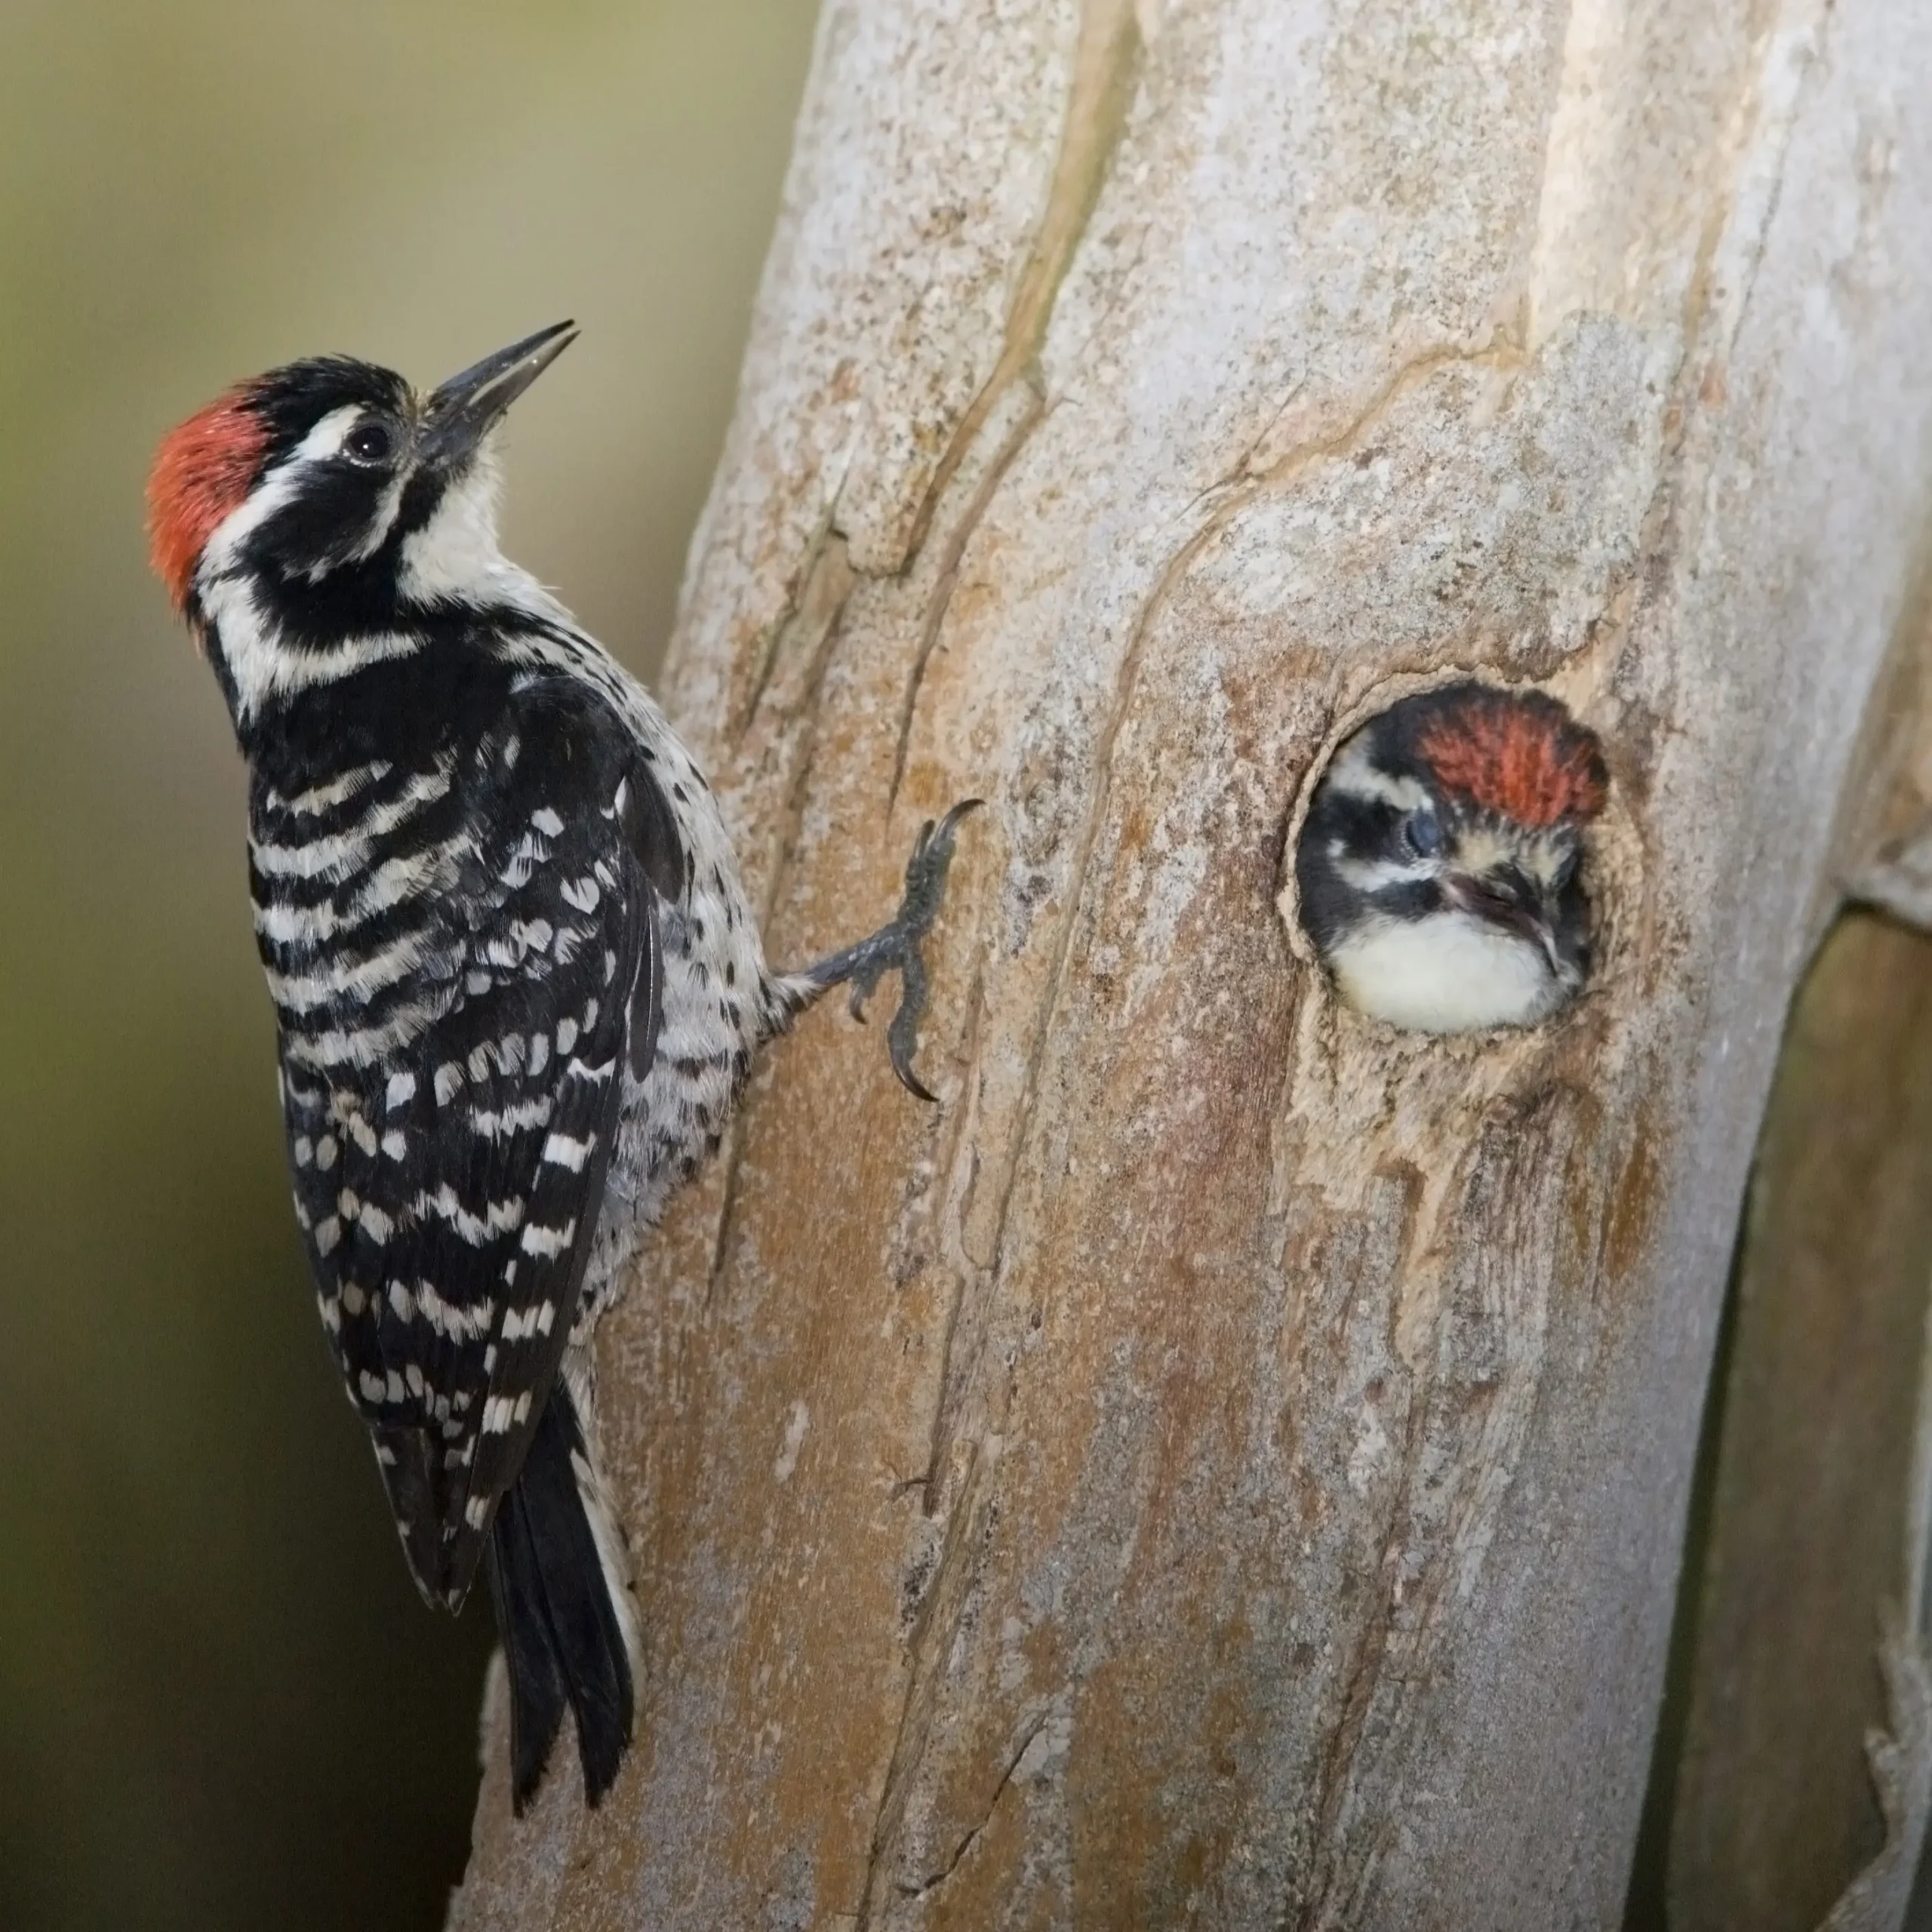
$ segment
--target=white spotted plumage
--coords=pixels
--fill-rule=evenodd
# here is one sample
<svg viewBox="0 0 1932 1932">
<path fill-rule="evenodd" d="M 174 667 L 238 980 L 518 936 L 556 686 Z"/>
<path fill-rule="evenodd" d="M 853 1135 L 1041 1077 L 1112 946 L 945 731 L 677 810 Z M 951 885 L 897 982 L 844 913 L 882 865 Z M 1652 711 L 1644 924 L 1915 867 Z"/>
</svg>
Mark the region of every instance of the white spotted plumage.
<svg viewBox="0 0 1932 1932">
<path fill-rule="evenodd" d="M 570 337 L 565 325 L 486 359 L 423 398 L 390 372 L 334 358 L 290 365 L 229 392 L 165 441 L 150 487 L 156 565 L 205 645 L 251 772 L 249 861 L 255 930 L 276 1013 L 294 1204 L 345 1387 L 368 1426 L 411 1566 L 426 1598 L 454 1608 L 481 1567 L 488 1576 L 512 1679 L 513 1797 L 531 1795 L 566 1704 L 574 1709 L 588 1796 L 601 1795 L 628 1745 L 639 1661 L 626 1552 L 598 1460 L 589 1340 L 644 1229 L 718 1143 L 758 1044 L 831 985 L 901 970 L 908 996 L 888 1038 L 905 1081 L 923 976 L 917 945 L 937 909 L 957 811 L 916 852 L 901 918 L 815 969 L 772 975 L 712 792 L 655 703 L 497 543 L 491 425 Z"/>
</svg>

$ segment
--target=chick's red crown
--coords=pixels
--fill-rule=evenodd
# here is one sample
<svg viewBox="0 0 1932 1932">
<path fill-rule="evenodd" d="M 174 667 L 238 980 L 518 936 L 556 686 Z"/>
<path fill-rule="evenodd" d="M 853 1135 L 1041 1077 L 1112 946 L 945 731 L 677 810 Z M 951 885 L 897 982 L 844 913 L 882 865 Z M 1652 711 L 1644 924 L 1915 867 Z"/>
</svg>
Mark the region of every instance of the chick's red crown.
<svg viewBox="0 0 1932 1932">
<path fill-rule="evenodd" d="M 1607 795 L 1607 774 L 1595 736 L 1574 721 L 1561 704 L 1540 693 L 1516 694 L 1475 688 L 1456 695 L 1418 733 L 1416 747 L 1443 787 L 1531 829 L 1544 829 L 1564 820 L 1588 820 L 1601 811 Z"/>
</svg>

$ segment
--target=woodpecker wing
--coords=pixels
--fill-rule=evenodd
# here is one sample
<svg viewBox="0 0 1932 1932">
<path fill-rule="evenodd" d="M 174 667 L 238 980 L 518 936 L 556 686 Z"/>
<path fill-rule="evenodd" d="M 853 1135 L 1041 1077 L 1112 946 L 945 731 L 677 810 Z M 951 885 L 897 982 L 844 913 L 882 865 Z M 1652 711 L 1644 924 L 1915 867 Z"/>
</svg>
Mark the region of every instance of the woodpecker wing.
<svg viewBox="0 0 1932 1932">
<path fill-rule="evenodd" d="M 475 1574 L 496 1503 L 518 1473 L 565 1348 L 602 1200 L 626 1060 L 641 1069 L 654 1052 L 660 989 L 657 894 L 682 875 L 669 811 L 601 702 L 560 680 L 537 680 L 515 695 L 495 725 L 465 751 L 446 746 L 414 774 L 386 770 L 344 801 L 342 829 L 282 849 L 347 854 L 305 878 L 306 903 L 277 919 L 273 814 L 259 814 L 254 849 L 258 918 L 282 1024 L 284 1098 L 298 1207 L 322 1312 L 352 1401 L 369 1426 L 418 1586 L 434 1603 L 459 1605 Z M 272 952 L 274 931 L 309 940 Z"/>
</svg>

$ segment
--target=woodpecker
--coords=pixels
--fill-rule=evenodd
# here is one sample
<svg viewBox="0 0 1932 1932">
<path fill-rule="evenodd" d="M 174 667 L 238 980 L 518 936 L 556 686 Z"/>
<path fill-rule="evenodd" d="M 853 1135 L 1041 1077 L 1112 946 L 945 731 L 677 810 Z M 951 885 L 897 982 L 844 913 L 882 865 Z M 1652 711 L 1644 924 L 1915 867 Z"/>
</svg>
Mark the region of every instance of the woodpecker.
<svg viewBox="0 0 1932 1932">
<path fill-rule="evenodd" d="M 1589 972 L 1589 906 L 1580 877 L 1586 827 L 1604 804 L 1608 780 L 1598 740 L 1552 697 L 1463 681 L 1403 700 L 1364 725 L 1342 745 L 1319 782 L 1298 846 L 1297 880 L 1302 921 L 1344 998 L 1360 1010 L 1401 1028 L 1440 1034 L 1533 1025 L 1555 1014 L 1581 989 Z"/>
<path fill-rule="evenodd" d="M 494 426 L 576 334 L 568 321 L 531 335 L 421 395 L 391 371 L 341 356 L 301 360 L 235 386 L 162 442 L 148 488 L 152 561 L 214 670 L 248 774 L 248 866 L 256 934 L 278 1020 L 280 1088 L 296 1208 L 325 1328 L 375 1453 L 411 1569 L 427 1602 L 454 1612 L 484 1571 L 511 1686 L 512 1801 L 520 1812 L 537 1789 L 566 1708 L 574 1712 L 587 1801 L 608 1790 L 631 1737 L 641 1650 L 626 1545 L 600 1473 L 589 1341 L 642 1229 L 717 1144 L 758 1048 L 833 985 L 850 983 L 854 1012 L 888 970 L 900 974 L 903 998 L 888 1038 L 898 1077 L 927 1100 L 910 1062 L 926 986 L 920 946 L 938 910 L 963 802 L 918 835 L 899 915 L 872 937 L 798 973 L 771 972 L 729 838 L 706 780 L 653 700 L 497 543 Z"/>
</svg>

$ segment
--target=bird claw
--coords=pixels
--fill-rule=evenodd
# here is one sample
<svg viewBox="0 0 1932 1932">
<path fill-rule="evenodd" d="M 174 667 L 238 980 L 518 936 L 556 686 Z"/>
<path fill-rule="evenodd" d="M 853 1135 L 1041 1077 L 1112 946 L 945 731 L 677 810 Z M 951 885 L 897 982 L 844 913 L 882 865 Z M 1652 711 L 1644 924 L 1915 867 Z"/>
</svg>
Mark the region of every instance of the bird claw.
<svg viewBox="0 0 1932 1932">
<path fill-rule="evenodd" d="M 906 869 L 904 893 L 895 918 L 870 937 L 778 982 L 794 1014 L 838 983 L 849 985 L 848 1010 L 855 1020 L 865 1021 L 865 1006 L 888 971 L 897 971 L 901 981 L 901 1002 L 888 1029 L 888 1054 L 894 1072 L 909 1092 L 929 1103 L 937 1099 L 912 1070 L 918 1025 L 926 1005 L 928 982 L 921 948 L 941 906 L 958 825 L 984 801 L 971 798 L 956 803 L 939 821 L 927 820 L 920 829 Z"/>
<path fill-rule="evenodd" d="M 905 889 L 898 914 L 889 930 L 895 937 L 891 955 L 854 979 L 850 1004 L 855 1017 L 863 1020 L 863 1006 L 888 964 L 897 967 L 901 981 L 901 1001 L 888 1030 L 888 1056 L 894 1073 L 909 1092 L 931 1104 L 937 1100 L 912 1070 L 918 1028 L 928 1001 L 928 980 L 921 946 L 937 918 L 943 899 L 958 825 L 984 801 L 974 797 L 956 802 L 937 823 L 928 819 L 921 827 L 905 871 Z"/>
</svg>

